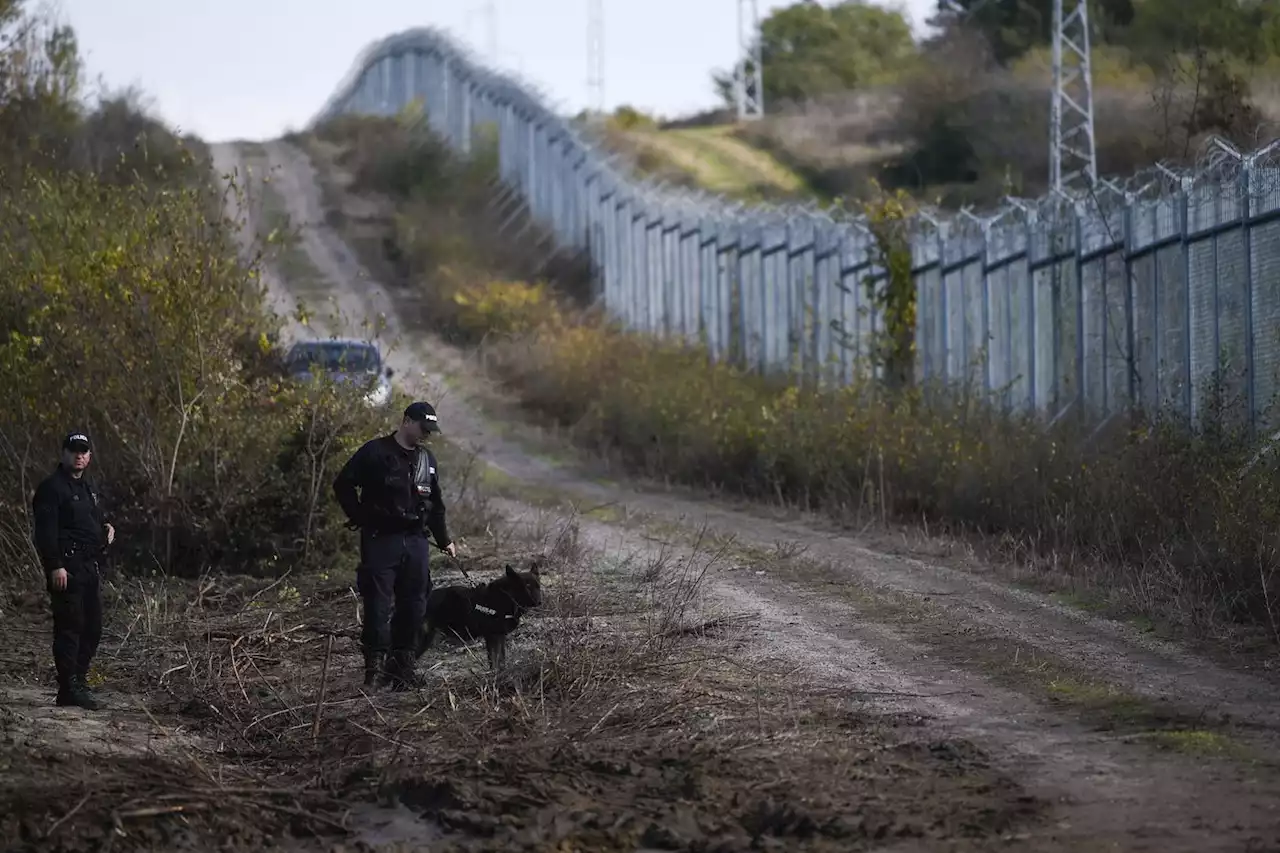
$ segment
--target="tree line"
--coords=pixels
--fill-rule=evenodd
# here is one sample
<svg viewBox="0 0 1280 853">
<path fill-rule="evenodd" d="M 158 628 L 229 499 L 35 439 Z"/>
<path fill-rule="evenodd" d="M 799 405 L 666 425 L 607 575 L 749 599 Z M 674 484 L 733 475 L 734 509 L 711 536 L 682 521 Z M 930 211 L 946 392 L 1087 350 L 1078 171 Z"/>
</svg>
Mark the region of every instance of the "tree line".
<svg viewBox="0 0 1280 853">
<path fill-rule="evenodd" d="M 907 150 L 874 176 L 890 185 L 913 188 L 964 188 L 962 201 L 1009 192 L 1028 194 L 1043 190 L 1046 171 L 1053 0 L 959 0 L 967 14 L 948 14 L 939 2 L 929 35 L 917 42 L 903 12 L 857 0 L 824 4 L 802 0 L 774 11 L 762 21 L 758 41 L 764 73 L 764 97 L 768 113 L 794 113 L 848 101 L 850 94 L 876 95 L 894 99 L 897 106 L 890 126 L 873 128 L 881 139 L 901 143 Z M 1207 134 L 1220 134 L 1247 148 L 1271 132 L 1273 117 L 1259 84 L 1280 78 L 1280 0 L 1091 0 L 1089 7 L 1100 169 L 1108 173 L 1124 173 L 1159 160 L 1189 161 Z M 732 71 L 715 71 L 712 85 L 728 106 L 735 102 Z M 859 132 L 850 118 L 847 137 Z M 847 180 L 833 190 L 851 190 Z"/>
</svg>

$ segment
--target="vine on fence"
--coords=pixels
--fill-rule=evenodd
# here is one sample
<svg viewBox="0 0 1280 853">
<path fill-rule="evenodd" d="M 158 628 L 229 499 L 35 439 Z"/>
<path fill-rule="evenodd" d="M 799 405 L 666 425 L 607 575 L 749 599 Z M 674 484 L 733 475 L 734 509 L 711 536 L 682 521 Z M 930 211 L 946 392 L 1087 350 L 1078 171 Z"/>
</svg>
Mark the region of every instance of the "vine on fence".
<svg viewBox="0 0 1280 853">
<path fill-rule="evenodd" d="M 912 254 L 908 224 L 914 212 L 914 202 L 901 188 L 893 194 L 886 194 L 878 184 L 873 182 L 873 197 L 862 204 L 867 222 L 875 241 L 875 262 L 884 272 L 883 283 L 870 275 L 863 281 L 873 311 L 882 318 L 882 326 L 872 342 L 872 357 L 883 370 L 883 380 L 888 390 L 897 391 L 911 386 L 915 373 L 917 305 L 916 285 L 912 273 Z"/>
</svg>

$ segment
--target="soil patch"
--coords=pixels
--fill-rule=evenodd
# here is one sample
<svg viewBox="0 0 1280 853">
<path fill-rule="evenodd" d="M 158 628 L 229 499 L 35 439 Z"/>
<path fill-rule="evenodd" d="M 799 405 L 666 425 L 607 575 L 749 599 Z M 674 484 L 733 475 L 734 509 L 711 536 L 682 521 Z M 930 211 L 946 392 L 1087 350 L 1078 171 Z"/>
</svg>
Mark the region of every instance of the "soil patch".
<svg viewBox="0 0 1280 853">
<path fill-rule="evenodd" d="M 924 733 L 911 724 L 845 711 L 835 711 L 761 733 L 748 721 L 717 723 L 717 731 L 641 730 L 578 742 L 528 745 L 481 758 L 461 757 L 425 778 L 406 766 L 382 789 L 440 829 L 446 849 L 473 850 L 789 850 L 864 850 L 907 839 L 991 842 L 1006 838 L 1043 814 L 1044 804 L 1026 795 L 1016 784 L 992 770 L 986 757 L 969 743 L 923 740 Z"/>
<path fill-rule="evenodd" d="M 268 580 L 133 581 L 115 594 L 95 677 L 112 708 L 95 714 L 53 707 L 44 616 L 36 605 L 5 614 L 19 640 L 0 663 L 6 712 L 0 715 L 0 830 L 18 851 L 352 850 L 429 845 L 432 850 L 860 850 L 914 838 L 983 847 L 1042 823 L 1047 803 L 1028 795 L 969 741 L 939 737 L 916 718 L 871 713 L 848 691 L 822 689 L 786 670 L 738 665 L 744 642 L 741 624 L 704 614 L 688 562 L 660 554 L 629 568 L 577 547 L 565 530 L 551 530 L 539 553 L 551 553 L 543 602 L 513 637 L 510 668 L 495 678 L 470 646 L 442 647 L 423 661 L 429 684 L 417 693 L 366 692 L 359 683 L 358 614 L 349 584 L 317 577 Z M 468 564 L 479 582 L 520 557 L 508 543 L 503 554 L 477 555 Z M 440 570 L 437 584 L 463 580 Z"/>
</svg>

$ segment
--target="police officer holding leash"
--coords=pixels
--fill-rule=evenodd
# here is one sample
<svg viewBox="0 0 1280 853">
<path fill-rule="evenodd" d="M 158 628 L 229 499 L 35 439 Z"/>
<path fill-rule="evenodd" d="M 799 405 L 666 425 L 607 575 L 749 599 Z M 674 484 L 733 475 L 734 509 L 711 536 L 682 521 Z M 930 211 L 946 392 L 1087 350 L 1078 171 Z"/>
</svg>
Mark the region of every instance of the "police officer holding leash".
<svg viewBox="0 0 1280 853">
<path fill-rule="evenodd" d="M 366 442 L 351 457 L 334 480 L 333 487 L 337 500 L 353 527 L 360 529 L 360 564 L 356 583 L 364 604 L 364 625 L 361 639 L 364 654 L 366 686 L 373 686 L 380 670 L 395 691 L 418 685 L 415 676 L 415 641 L 422 625 L 430 586 L 428 529 L 440 549 L 456 557 L 456 550 L 447 530 L 445 508 L 437 476 L 435 455 L 421 442 L 439 430 L 437 414 L 429 403 L 415 402 L 406 408 L 401 424 L 394 432 Z"/>
<path fill-rule="evenodd" d="M 37 486 L 33 497 L 34 539 L 51 597 L 54 630 L 53 649 L 58 685 L 56 705 L 98 710 L 106 706 L 89 691 L 86 678 L 102 633 L 101 562 L 105 548 L 114 541 L 114 527 L 106 522 L 100 494 L 85 473 L 92 458 L 91 442 L 84 432 L 73 432 L 64 438 L 60 465 Z"/>
</svg>

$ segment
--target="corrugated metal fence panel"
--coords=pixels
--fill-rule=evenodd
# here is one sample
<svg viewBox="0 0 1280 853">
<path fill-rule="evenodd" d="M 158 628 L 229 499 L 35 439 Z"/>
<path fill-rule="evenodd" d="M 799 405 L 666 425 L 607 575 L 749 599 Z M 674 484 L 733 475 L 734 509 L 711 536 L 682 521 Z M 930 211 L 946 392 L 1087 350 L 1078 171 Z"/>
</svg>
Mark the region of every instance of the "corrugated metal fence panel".
<svg viewBox="0 0 1280 853">
<path fill-rule="evenodd" d="M 1276 404 L 1280 388 L 1280 222 L 1271 222 L 1256 227 L 1251 233 L 1252 311 L 1251 338 L 1256 361 L 1255 380 L 1255 404 L 1260 414 L 1259 425 L 1269 431 L 1280 428 L 1280 408 Z"/>
</svg>

